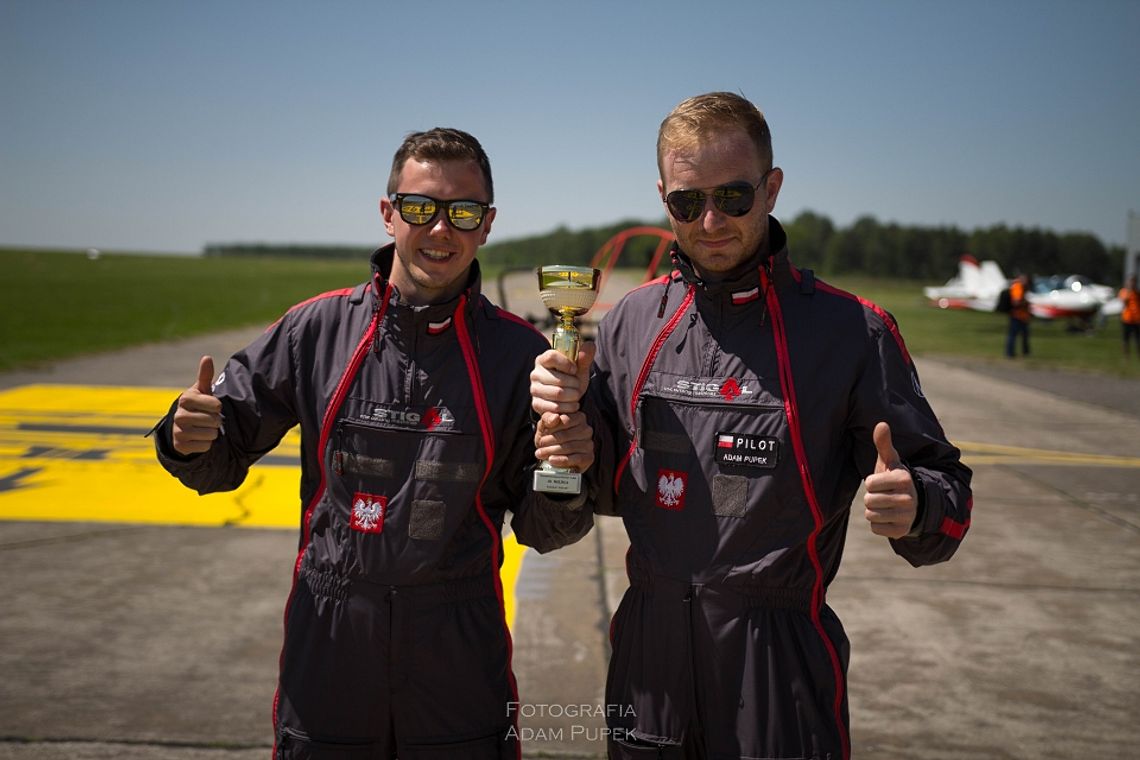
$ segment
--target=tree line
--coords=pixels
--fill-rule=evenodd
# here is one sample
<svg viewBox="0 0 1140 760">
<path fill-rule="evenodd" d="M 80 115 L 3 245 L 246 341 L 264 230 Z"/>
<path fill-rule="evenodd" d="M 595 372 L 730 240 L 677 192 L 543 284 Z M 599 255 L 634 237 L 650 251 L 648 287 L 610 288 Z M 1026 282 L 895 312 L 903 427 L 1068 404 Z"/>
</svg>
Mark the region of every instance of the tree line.
<svg viewBox="0 0 1140 760">
<path fill-rule="evenodd" d="M 781 221 L 787 233 L 792 260 L 797 266 L 812 269 L 824 276 L 856 274 L 885 278 L 940 281 L 957 274 L 960 256 L 969 253 L 979 260 L 993 259 L 1009 275 L 1022 271 L 1037 275 L 1080 273 L 1094 280 L 1112 284 L 1122 277 L 1124 250 L 1121 246 L 1107 247 L 1094 235 L 1087 233 L 1057 233 L 1049 230 L 998 225 L 966 232 L 953 226 L 925 227 L 883 223 L 868 215 L 840 229 L 828 217 L 806 210 L 789 221 Z M 575 231 L 562 227 L 548 234 L 489 244 L 482 250 L 481 259 L 493 266 L 533 266 L 552 263 L 587 265 L 606 241 L 623 229 L 646 223 L 629 220 L 612 225 Z M 632 239 L 621 252 L 620 266 L 642 268 L 648 265 L 659 241 L 646 236 Z M 668 229 L 666 219 L 648 224 Z"/>
<path fill-rule="evenodd" d="M 826 276 L 857 274 L 885 278 L 942 281 L 957 273 L 959 257 L 968 253 L 980 261 L 992 258 L 1009 276 L 1020 270 L 1035 275 L 1077 272 L 1099 282 L 1115 284 L 1122 274 L 1124 249 L 1118 246 L 1107 247 L 1092 233 L 1059 233 L 1042 229 L 1000 225 L 967 231 L 951 226 L 931 227 L 883 223 L 868 215 L 843 228 L 838 227 L 826 216 L 807 210 L 789 221 L 781 220 L 787 233 L 793 263 Z M 586 266 L 611 237 L 629 227 L 646 225 L 669 229 L 665 218 L 649 223 L 628 219 L 608 225 L 577 230 L 561 226 L 549 233 L 491 243 L 481 248 L 480 259 L 491 267 L 528 267 L 556 263 Z M 368 258 L 371 247 L 255 244 L 210 244 L 203 250 L 206 256 L 265 256 L 343 258 Z M 639 269 L 648 266 L 659 240 L 644 235 L 630 240 L 622 251 L 618 265 Z"/>
<path fill-rule="evenodd" d="M 1122 276 L 1124 247 L 1106 247 L 1094 234 L 1073 232 L 1061 233 L 1040 229 L 998 225 L 966 232 L 951 226 L 930 227 L 884 224 L 868 216 L 857 219 L 849 228 L 837 229 L 827 217 L 808 211 L 802 213 L 785 226 L 793 259 L 800 266 L 815 269 L 825 275 L 857 273 L 880 277 L 925 280 L 946 279 L 956 274 L 959 257 L 968 253 L 978 260 L 994 260 L 1008 276 L 1020 271 L 1037 275 L 1079 273 L 1097 281 L 1114 283 Z"/>
</svg>

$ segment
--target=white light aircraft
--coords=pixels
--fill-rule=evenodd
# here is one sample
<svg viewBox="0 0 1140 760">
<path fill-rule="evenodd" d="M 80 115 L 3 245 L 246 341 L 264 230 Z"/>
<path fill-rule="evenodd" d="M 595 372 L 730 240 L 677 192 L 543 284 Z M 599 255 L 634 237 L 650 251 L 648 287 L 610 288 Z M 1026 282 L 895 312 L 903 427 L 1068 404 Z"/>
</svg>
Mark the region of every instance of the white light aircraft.
<svg viewBox="0 0 1140 760">
<path fill-rule="evenodd" d="M 1032 315 L 1041 319 L 1066 319 L 1088 322 L 1097 317 L 1119 314 L 1122 305 L 1112 287 L 1092 282 L 1082 275 L 1070 274 L 1035 278 L 1027 298 Z M 995 311 L 1000 293 L 1013 281 L 1006 277 L 997 263 L 991 260 L 980 262 L 968 254 L 961 257 L 959 264 L 959 273 L 942 286 L 924 288 L 924 294 L 932 304 L 941 308 L 973 309 L 979 311 Z"/>
<path fill-rule="evenodd" d="M 1008 281 L 995 261 L 989 260 L 980 263 L 972 256 L 967 254 L 960 257 L 958 274 L 941 286 L 924 287 L 924 294 L 932 304 L 943 309 L 971 309 L 979 311 L 994 311 L 1001 291 L 1008 286 Z"/>
<path fill-rule="evenodd" d="M 1099 314 L 1107 315 L 1120 312 L 1119 302 L 1112 287 L 1094 283 L 1082 275 L 1053 275 L 1055 276 L 1037 278 L 1028 297 L 1031 313 L 1036 317 L 1044 319 L 1067 319 L 1088 321 Z"/>
</svg>

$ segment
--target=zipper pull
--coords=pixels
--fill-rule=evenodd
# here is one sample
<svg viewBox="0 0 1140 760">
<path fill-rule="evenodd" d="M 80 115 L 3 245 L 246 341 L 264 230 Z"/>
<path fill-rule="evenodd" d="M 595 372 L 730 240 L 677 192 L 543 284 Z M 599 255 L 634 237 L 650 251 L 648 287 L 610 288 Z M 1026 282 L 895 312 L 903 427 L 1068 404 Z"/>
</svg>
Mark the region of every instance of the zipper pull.
<svg viewBox="0 0 1140 760">
<path fill-rule="evenodd" d="M 666 308 L 669 290 L 673 279 L 671 272 L 665 279 L 663 286 L 663 290 L 657 315 L 658 320 L 662 318 Z"/>
<path fill-rule="evenodd" d="M 344 459 L 345 455 L 342 444 L 342 435 L 343 429 L 342 425 L 338 423 L 336 431 L 336 435 L 334 440 L 333 463 L 333 468 L 336 475 L 341 476 L 344 472 Z"/>
<path fill-rule="evenodd" d="M 762 264 L 761 276 L 762 286 L 760 297 L 762 304 L 761 318 L 759 323 L 762 328 L 765 326 L 768 313 L 767 296 L 769 288 L 771 284 L 771 257 L 767 257 Z"/>
</svg>

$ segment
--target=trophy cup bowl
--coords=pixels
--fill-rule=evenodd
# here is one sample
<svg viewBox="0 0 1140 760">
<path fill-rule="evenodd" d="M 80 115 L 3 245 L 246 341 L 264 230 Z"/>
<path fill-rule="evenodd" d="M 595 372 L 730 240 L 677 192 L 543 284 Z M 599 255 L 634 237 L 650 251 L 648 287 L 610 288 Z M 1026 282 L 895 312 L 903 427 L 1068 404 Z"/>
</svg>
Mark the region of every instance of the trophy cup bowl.
<svg viewBox="0 0 1140 760">
<path fill-rule="evenodd" d="M 556 326 L 551 339 L 552 348 L 576 362 L 581 339 L 573 319 L 584 314 L 594 305 L 597 298 L 602 273 L 596 268 L 564 265 L 550 265 L 537 268 L 540 296 L 544 305 L 562 321 Z M 581 474 L 569 469 L 552 467 L 548 462 L 544 462 L 534 471 L 534 490 L 552 493 L 577 494 L 581 492 Z"/>
<path fill-rule="evenodd" d="M 553 265 L 538 268 L 536 271 L 538 276 L 540 295 L 544 305 L 557 315 L 568 312 L 573 316 L 580 316 L 590 309 L 596 300 L 600 281 L 600 270 L 588 267 Z"/>
</svg>

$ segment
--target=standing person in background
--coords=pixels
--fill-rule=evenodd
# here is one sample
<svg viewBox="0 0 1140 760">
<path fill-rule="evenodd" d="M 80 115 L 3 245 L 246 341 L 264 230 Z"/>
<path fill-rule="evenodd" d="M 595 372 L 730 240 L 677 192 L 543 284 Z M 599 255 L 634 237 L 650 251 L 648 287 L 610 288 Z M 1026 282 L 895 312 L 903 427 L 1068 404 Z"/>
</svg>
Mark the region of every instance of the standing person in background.
<svg viewBox="0 0 1140 760">
<path fill-rule="evenodd" d="M 893 318 L 876 305 L 825 284 L 790 263 L 786 234 L 772 213 L 784 175 L 773 163 L 769 126 L 758 108 L 738 95 L 718 91 L 683 101 L 661 124 L 658 141 L 659 191 L 675 236 L 672 273 L 627 294 L 601 321 L 584 407 L 596 432 L 597 461 L 586 477 L 598 480 L 596 510 L 621 515 L 630 539 L 627 567 L 630 584 L 611 624 L 613 650 L 606 693 L 611 759 L 846 758 L 850 756 L 846 678 L 850 648 L 841 623 L 827 602 L 827 589 L 839 570 L 852 502 L 861 485 L 865 487 L 864 516 L 872 533 L 886 538 L 894 552 L 915 566 L 945 561 L 955 553 L 970 525 L 971 478 L 923 395 L 916 370 Z M 535 411 L 544 415 L 578 408 L 560 406 L 560 393 L 580 389 L 575 365 L 567 359 L 550 372 L 540 366 L 530 376 Z"/>
<path fill-rule="evenodd" d="M 1121 314 L 1121 319 L 1123 335 L 1123 350 L 1125 357 L 1129 356 L 1131 343 L 1136 342 L 1137 355 L 1140 359 L 1140 293 L 1137 289 L 1137 277 L 1134 273 L 1127 280 L 1124 287 L 1120 291 L 1118 296 L 1124 304 Z"/>
<path fill-rule="evenodd" d="M 316 296 L 292 308 L 257 340 L 231 358 L 215 380 L 212 358 L 202 357 L 196 382 L 182 394 L 155 430 L 158 459 L 166 469 L 199 493 L 236 489 L 253 463 L 273 448 L 293 425 L 301 425 L 300 537 L 285 621 L 278 690 L 273 707 L 276 760 L 360 758 L 487 760 L 521 756 L 510 704 L 518 702 L 500 578 L 503 522 L 508 509 L 516 539 L 543 552 L 573 542 L 594 524 L 583 497 L 547 497 L 529 490 L 536 449 L 526 378 L 549 342 L 529 324 L 493 306 L 481 293 L 477 250 L 487 239 L 495 213 L 489 160 L 477 140 L 461 130 L 439 128 L 410 134 L 396 153 L 380 210 L 387 233 L 396 240 L 372 254 L 370 279 L 355 287 Z M 557 424 L 559 444 L 544 449 L 555 465 L 585 469 L 593 459 L 590 431 L 572 393 Z"/>
<path fill-rule="evenodd" d="M 1028 275 L 1020 272 L 1010 287 L 1010 301 L 1009 324 L 1005 348 L 1005 355 L 1009 358 L 1015 358 L 1015 344 L 1020 336 L 1022 356 L 1028 356 L 1030 352 L 1029 341 L 1029 327 L 1031 316 L 1029 308 L 1028 296 L 1030 284 Z"/>
</svg>

